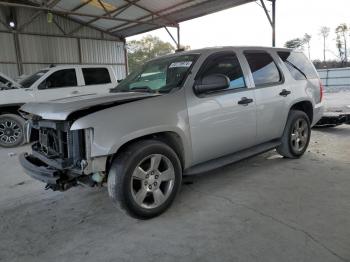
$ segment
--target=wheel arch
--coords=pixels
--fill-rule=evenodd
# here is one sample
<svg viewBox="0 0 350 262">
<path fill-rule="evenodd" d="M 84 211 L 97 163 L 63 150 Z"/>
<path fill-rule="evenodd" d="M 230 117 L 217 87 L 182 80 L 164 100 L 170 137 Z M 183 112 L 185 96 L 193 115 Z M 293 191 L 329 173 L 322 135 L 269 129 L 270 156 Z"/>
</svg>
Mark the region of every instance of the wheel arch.
<svg viewBox="0 0 350 262">
<path fill-rule="evenodd" d="M 169 146 L 171 148 L 172 148 L 179 158 L 181 165 L 181 166 L 183 170 L 186 165 L 186 160 L 184 143 L 180 135 L 173 131 L 163 131 L 165 132 L 161 132 L 153 133 L 141 136 L 130 140 L 121 145 L 114 154 L 111 155 L 107 158 L 106 167 L 107 174 L 115 158 L 126 149 L 130 145 L 139 141 L 146 140 L 157 140 L 162 142 Z"/>
<path fill-rule="evenodd" d="M 7 105 L 0 105 L 0 115 L 7 114 L 13 114 L 21 116 L 20 115 L 18 111 L 18 109 L 23 105 L 21 104 L 11 104 Z"/>
<path fill-rule="evenodd" d="M 314 115 L 313 109 L 313 105 L 310 101 L 306 100 L 302 101 L 300 101 L 296 103 L 291 106 L 290 110 L 299 110 L 305 113 L 308 117 L 311 124 L 313 121 L 313 113 Z"/>
</svg>

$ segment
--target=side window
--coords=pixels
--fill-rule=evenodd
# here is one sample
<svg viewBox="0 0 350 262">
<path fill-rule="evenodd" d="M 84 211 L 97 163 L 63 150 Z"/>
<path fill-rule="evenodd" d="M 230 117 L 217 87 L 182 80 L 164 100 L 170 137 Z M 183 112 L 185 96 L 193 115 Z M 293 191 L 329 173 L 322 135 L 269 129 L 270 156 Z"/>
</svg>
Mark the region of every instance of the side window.
<svg viewBox="0 0 350 262">
<path fill-rule="evenodd" d="M 242 69 L 239 63 L 237 56 L 233 54 L 223 54 L 214 57 L 213 59 L 209 58 L 210 60 L 209 65 L 208 63 L 204 70 L 200 75 L 201 79 L 202 78 L 209 75 L 216 74 L 222 74 L 227 76 L 230 80 L 230 88 L 228 89 L 232 89 L 245 88 L 246 87 L 243 74 Z"/>
<path fill-rule="evenodd" d="M 268 53 L 260 52 L 245 52 L 245 55 L 251 70 L 256 87 L 274 84 L 281 82 L 282 78 L 281 74 L 274 61 L 272 57 Z"/>
<path fill-rule="evenodd" d="M 53 73 L 46 79 L 45 84 L 44 86 L 43 83 L 39 86 L 39 89 L 50 89 L 55 88 L 72 87 L 77 86 L 77 80 L 76 73 L 75 69 L 62 69 L 64 70 L 60 70 Z"/>
<path fill-rule="evenodd" d="M 282 52 L 278 52 L 279 57 L 280 57 L 285 64 L 288 69 L 295 80 L 316 79 L 318 78 L 318 75 L 314 67 L 304 54 L 300 52 L 291 52 L 286 51 Z"/>
<path fill-rule="evenodd" d="M 95 85 L 111 83 L 110 75 L 108 69 L 106 68 L 82 68 L 82 70 L 85 82 L 85 85 Z"/>
</svg>

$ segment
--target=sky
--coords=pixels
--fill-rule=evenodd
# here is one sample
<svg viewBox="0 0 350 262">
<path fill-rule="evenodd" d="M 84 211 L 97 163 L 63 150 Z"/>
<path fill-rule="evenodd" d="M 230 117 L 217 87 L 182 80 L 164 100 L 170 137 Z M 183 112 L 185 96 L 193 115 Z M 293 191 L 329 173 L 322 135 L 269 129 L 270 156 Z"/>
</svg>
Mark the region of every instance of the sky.
<svg viewBox="0 0 350 262">
<path fill-rule="evenodd" d="M 271 46 L 271 27 L 261 6 L 254 2 L 181 23 L 181 45 L 188 45 L 193 49 L 214 46 L 241 45 L 258 46 Z M 327 51 L 326 56 L 327 59 L 337 59 L 336 55 L 337 51 L 335 41 L 336 37 L 335 33 L 335 29 L 339 24 L 344 23 L 350 25 L 350 0 L 277 0 L 276 4 L 277 10 L 276 22 L 277 46 L 282 48 L 285 42 L 294 38 L 303 37 L 306 32 L 312 36 L 311 44 L 311 60 L 318 59 L 323 60 L 323 41 L 319 34 L 320 27 L 325 26 L 330 27 L 331 32 L 326 44 Z M 139 39 L 148 34 L 160 37 L 162 40 L 173 43 L 170 37 L 164 29 L 161 29 L 128 38 L 127 40 Z M 270 3 L 265 1 L 270 8 Z"/>
</svg>

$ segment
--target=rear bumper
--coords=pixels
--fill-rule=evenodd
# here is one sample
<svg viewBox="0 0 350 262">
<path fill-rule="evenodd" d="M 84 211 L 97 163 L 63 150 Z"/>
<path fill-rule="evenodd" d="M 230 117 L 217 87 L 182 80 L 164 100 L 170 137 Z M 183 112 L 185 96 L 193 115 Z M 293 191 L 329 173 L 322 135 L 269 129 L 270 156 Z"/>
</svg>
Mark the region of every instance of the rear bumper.
<svg viewBox="0 0 350 262">
<path fill-rule="evenodd" d="M 22 153 L 19 157 L 19 161 L 25 172 L 27 174 L 31 177 L 47 184 L 54 185 L 58 184 L 58 180 L 61 178 L 61 174 L 58 170 L 51 168 L 44 163 L 39 159 L 33 156 L 26 153 Z"/>
<path fill-rule="evenodd" d="M 336 126 L 344 124 L 350 124 L 350 114 L 325 114 L 317 123 L 315 126 L 317 127 L 328 126 Z"/>
<path fill-rule="evenodd" d="M 314 114 L 312 126 L 318 125 L 317 124 L 320 120 L 322 117 L 324 113 L 324 102 L 317 104 L 314 108 L 313 112 Z"/>
</svg>

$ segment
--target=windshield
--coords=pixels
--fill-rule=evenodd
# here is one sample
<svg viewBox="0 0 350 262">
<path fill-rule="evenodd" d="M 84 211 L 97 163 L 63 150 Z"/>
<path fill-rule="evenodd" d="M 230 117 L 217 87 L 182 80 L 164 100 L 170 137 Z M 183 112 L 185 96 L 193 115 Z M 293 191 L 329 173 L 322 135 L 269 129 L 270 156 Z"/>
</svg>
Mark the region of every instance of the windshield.
<svg viewBox="0 0 350 262">
<path fill-rule="evenodd" d="M 168 58 L 154 60 L 147 63 L 139 70 L 132 73 L 115 88 L 110 92 L 134 92 L 167 93 L 182 86 L 191 68 L 198 56 L 199 55 L 182 55 L 184 56 L 179 56 Z"/>
<path fill-rule="evenodd" d="M 26 78 L 19 82 L 21 86 L 22 87 L 24 88 L 28 88 L 42 76 L 49 71 L 47 70 L 41 70 L 28 77 L 26 77 Z"/>
</svg>

